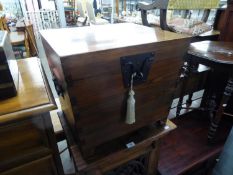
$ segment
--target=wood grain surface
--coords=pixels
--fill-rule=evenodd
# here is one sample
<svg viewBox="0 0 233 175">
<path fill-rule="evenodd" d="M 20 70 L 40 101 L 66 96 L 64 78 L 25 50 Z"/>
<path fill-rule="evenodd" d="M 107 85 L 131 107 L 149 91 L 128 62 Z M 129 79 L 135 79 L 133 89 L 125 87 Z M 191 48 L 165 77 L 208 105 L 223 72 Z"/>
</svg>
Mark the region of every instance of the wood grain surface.
<svg viewBox="0 0 233 175">
<path fill-rule="evenodd" d="M 45 38 L 48 43 L 52 48 L 58 55 L 59 57 L 63 57 L 68 56 L 93 52 L 104 50 L 115 49 L 140 45 L 159 42 L 178 39 L 185 38 L 188 36 L 165 31 L 157 28 L 155 29 L 139 25 L 128 23 L 123 23 L 119 24 L 114 24 L 94 26 L 79 28 L 69 28 L 45 30 L 41 31 L 42 38 Z M 63 42 L 58 42 L 58 40 L 61 41 Z"/>
<path fill-rule="evenodd" d="M 41 31 L 42 39 L 51 71 L 58 80 L 64 91 L 64 95 L 60 97 L 66 117 L 80 142 L 82 153 L 91 155 L 94 148 L 106 142 L 134 131 L 149 124 L 159 121 L 166 121 L 173 94 L 175 89 L 175 83 L 178 77 L 180 68 L 183 63 L 183 57 L 190 42 L 191 38 L 183 35 L 161 30 L 133 24 L 115 24 L 102 26 Z M 132 125 L 125 124 L 126 103 L 128 88 L 124 87 L 122 76 L 120 58 L 125 56 L 141 54 L 143 53 L 154 53 L 154 61 L 151 66 L 147 80 L 143 83 L 134 87 L 136 102 L 136 123 Z"/>
<path fill-rule="evenodd" d="M 31 115 L 43 112 L 46 112 L 56 108 L 55 102 L 54 102 L 49 89 L 44 78 L 42 76 L 42 70 L 38 58 L 35 57 L 22 60 L 18 60 L 18 65 L 20 73 L 19 76 L 19 84 L 18 95 L 15 97 L 0 101 L 0 122 L 4 122 L 9 121 L 14 119 Z"/>
</svg>

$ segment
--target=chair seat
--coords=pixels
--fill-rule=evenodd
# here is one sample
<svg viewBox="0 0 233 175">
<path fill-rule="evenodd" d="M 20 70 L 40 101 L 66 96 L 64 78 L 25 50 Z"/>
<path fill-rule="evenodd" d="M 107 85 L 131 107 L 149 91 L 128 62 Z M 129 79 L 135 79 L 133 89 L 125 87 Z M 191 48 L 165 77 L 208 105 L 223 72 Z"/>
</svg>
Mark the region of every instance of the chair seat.
<svg viewBox="0 0 233 175">
<path fill-rule="evenodd" d="M 169 27 L 173 30 L 178 33 L 189 34 L 187 35 L 197 36 L 204 33 L 212 30 L 212 27 L 209 25 L 201 21 L 190 19 L 179 18 L 175 18 L 168 21 L 168 23 Z"/>
<path fill-rule="evenodd" d="M 188 53 L 197 57 L 206 59 L 216 63 L 220 63 L 224 64 L 233 65 L 233 46 L 232 42 L 228 42 L 210 41 L 203 41 L 201 42 L 191 43 L 190 47 L 189 48 Z"/>
<path fill-rule="evenodd" d="M 24 32 L 9 32 L 10 41 L 13 46 L 20 45 L 20 44 L 24 44 L 25 40 L 25 37 Z"/>
</svg>

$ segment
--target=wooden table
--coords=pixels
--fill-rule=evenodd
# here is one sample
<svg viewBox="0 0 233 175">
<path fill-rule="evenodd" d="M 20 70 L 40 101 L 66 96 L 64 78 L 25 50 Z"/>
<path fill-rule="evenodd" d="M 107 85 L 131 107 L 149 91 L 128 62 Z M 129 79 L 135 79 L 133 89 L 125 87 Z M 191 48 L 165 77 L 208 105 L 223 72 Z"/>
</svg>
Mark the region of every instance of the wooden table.
<svg viewBox="0 0 233 175">
<path fill-rule="evenodd" d="M 18 65 L 20 73 L 19 76 L 19 83 L 18 96 L 1 101 L 0 102 L 0 137 L 1 141 L 0 146 L 0 174 L 3 175 L 19 174 L 38 175 L 63 174 L 63 172 L 54 135 L 53 129 L 49 112 L 51 110 L 56 109 L 56 105 L 41 68 L 38 58 L 30 58 L 18 61 Z"/>
<path fill-rule="evenodd" d="M 92 175 L 111 174 L 120 174 L 124 171 L 125 174 L 131 174 L 132 172 L 140 174 L 154 175 L 157 174 L 157 167 L 159 158 L 160 144 L 162 138 L 176 128 L 175 124 L 168 119 L 165 125 L 160 127 L 151 125 L 152 126 L 145 127 L 138 131 L 117 139 L 113 141 L 107 143 L 98 148 L 96 155 L 90 160 L 85 160 L 82 155 L 80 151 L 79 146 L 75 140 L 72 133 L 62 112 L 58 113 L 69 147 L 69 149 L 74 160 L 75 165 L 78 175 L 82 175 L 86 173 Z M 126 145 L 128 140 L 132 141 Z M 133 146 L 129 146 L 130 143 Z"/>
</svg>

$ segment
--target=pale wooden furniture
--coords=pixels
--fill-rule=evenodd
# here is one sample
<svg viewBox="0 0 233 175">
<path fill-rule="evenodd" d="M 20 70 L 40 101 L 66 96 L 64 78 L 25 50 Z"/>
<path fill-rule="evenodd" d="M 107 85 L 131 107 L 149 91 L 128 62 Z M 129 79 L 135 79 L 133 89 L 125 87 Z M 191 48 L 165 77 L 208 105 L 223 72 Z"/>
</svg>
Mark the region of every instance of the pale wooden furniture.
<svg viewBox="0 0 233 175">
<path fill-rule="evenodd" d="M 18 64 L 20 73 L 18 95 L 15 97 L 0 101 L 0 137 L 1 141 L 0 148 L 0 175 L 22 175 L 26 174 L 31 175 L 54 175 L 63 174 L 62 166 L 60 160 L 50 116 L 49 113 L 50 110 L 56 109 L 56 105 L 48 85 L 41 68 L 38 58 L 30 58 L 22 60 L 18 60 Z"/>
<path fill-rule="evenodd" d="M 16 46 L 16 47 L 22 45 L 26 46 L 25 47 L 26 53 L 26 57 L 30 57 L 30 51 L 28 37 L 29 39 L 28 33 L 25 31 L 21 31 L 11 32 L 8 26 L 7 27 L 7 22 L 5 17 L 4 15 L 0 17 L 0 30 L 5 30 L 9 32 L 10 40 L 13 47 Z M 23 55 L 20 56 L 23 57 Z"/>
<path fill-rule="evenodd" d="M 36 42 L 34 31 L 34 27 L 32 23 L 28 21 L 24 20 L 19 20 L 19 22 L 18 20 L 16 24 L 15 28 L 16 26 L 16 31 L 19 32 L 23 32 L 27 34 L 26 37 L 27 35 L 28 45 L 28 50 L 31 52 L 27 54 L 30 54 L 30 56 L 37 56 L 38 52 Z"/>
</svg>

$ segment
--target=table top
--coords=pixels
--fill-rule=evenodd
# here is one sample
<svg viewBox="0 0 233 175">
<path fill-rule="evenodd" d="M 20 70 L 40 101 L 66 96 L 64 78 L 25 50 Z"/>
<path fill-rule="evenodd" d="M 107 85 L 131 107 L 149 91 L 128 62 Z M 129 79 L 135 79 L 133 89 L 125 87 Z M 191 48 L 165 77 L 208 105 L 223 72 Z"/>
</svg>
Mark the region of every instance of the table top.
<svg viewBox="0 0 233 175">
<path fill-rule="evenodd" d="M 233 65 L 233 43 L 231 42 L 210 41 L 209 41 L 204 41 L 200 42 L 192 43 L 189 48 L 188 53 L 195 56 L 218 63 Z"/>
<path fill-rule="evenodd" d="M 153 28 L 148 27 L 140 25 L 128 23 L 122 23 L 118 24 L 113 24 L 103 25 L 89 26 L 80 28 L 68 28 L 56 29 L 42 30 L 41 33 L 43 39 L 49 44 L 59 57 L 62 57 L 87 53 L 120 48 L 133 46 L 149 44 L 179 39 L 185 38 L 189 38 L 190 36 L 185 35 Z"/>
<path fill-rule="evenodd" d="M 19 69 L 19 85 L 18 92 L 17 96 L 0 101 L 0 123 L 22 118 L 49 111 L 56 108 L 54 100 L 46 80 L 43 75 L 39 59 L 35 57 L 31 58 L 23 59 L 17 61 Z"/>
</svg>

